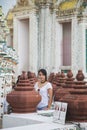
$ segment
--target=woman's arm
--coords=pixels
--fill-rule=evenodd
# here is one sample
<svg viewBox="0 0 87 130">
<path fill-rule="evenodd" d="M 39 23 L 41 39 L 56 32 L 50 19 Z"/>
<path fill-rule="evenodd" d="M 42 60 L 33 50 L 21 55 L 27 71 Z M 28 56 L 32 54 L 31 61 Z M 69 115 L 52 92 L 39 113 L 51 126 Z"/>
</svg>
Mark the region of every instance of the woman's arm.
<svg viewBox="0 0 87 130">
<path fill-rule="evenodd" d="M 48 91 L 49 98 L 48 105 L 48 109 L 50 109 L 52 102 L 53 93 L 53 89 L 51 88 L 49 88 Z"/>
</svg>

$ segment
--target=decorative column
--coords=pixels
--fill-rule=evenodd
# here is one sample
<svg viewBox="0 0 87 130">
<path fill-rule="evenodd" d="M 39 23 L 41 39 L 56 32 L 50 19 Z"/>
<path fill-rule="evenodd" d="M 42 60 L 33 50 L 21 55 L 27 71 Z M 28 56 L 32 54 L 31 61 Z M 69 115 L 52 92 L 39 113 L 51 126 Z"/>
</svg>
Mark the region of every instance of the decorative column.
<svg viewBox="0 0 87 130">
<path fill-rule="evenodd" d="M 79 30 L 77 17 L 75 15 L 72 19 L 72 51 L 71 49 L 72 53 L 71 62 L 72 60 L 71 64 L 72 63 L 71 67 L 72 65 L 72 70 L 74 74 L 76 74 L 78 69 L 81 69 L 79 68 L 80 62 L 81 61 L 79 61 L 81 57 L 79 56 L 82 54 L 80 54 L 81 50 L 79 50 L 79 43 L 80 45 L 79 36 L 81 36 L 76 34 L 80 33 L 78 32 L 82 30 Z M 79 53 L 79 55 L 77 54 Z M 79 52 L 79 51 L 80 51 L 80 52 Z"/>
<path fill-rule="evenodd" d="M 79 42 L 78 51 L 79 63 L 78 61 L 79 65 L 80 66 L 78 66 L 80 70 L 81 68 L 84 72 L 86 76 L 87 72 L 86 67 L 86 57 L 87 59 L 86 54 L 86 35 L 87 21 L 86 23 L 87 20 L 85 16 L 85 18 L 83 17 L 79 23 L 79 31 L 78 29 L 79 35 L 78 34 L 79 38 L 79 40 L 78 44 Z"/>
<path fill-rule="evenodd" d="M 44 47 L 45 47 L 43 51 L 44 51 L 44 69 L 45 67 L 48 71 L 49 74 L 51 67 L 51 60 L 52 56 L 51 58 L 51 53 L 53 53 L 51 50 L 51 27 L 52 29 L 51 22 L 51 18 L 52 16 L 49 8 L 50 4 L 51 3 L 47 3 L 45 7 L 45 40 Z"/>
<path fill-rule="evenodd" d="M 17 43 L 18 37 L 18 30 L 17 25 L 18 27 L 18 21 L 16 17 L 13 19 L 13 24 L 14 22 L 13 26 L 14 24 L 13 35 L 14 33 L 13 42 L 13 46 L 18 53 L 18 41 Z"/>
<path fill-rule="evenodd" d="M 39 24 L 39 27 L 38 25 L 39 29 L 39 47 L 38 45 L 39 49 L 38 47 L 38 52 L 39 60 L 38 58 L 39 68 L 43 68 L 44 66 L 44 50 L 45 36 L 45 7 L 42 5 L 40 5 L 39 16 L 39 22 L 38 20 Z"/>
<path fill-rule="evenodd" d="M 18 39 L 18 29 L 17 24 L 18 26 L 18 21 L 16 17 L 13 19 L 13 24 L 14 22 L 13 26 L 14 24 L 13 35 L 14 35 L 13 38 L 13 47 L 16 51 L 18 56 L 18 41 L 17 43 Z M 17 79 L 18 73 L 18 64 L 15 69 L 15 74 Z"/>
<path fill-rule="evenodd" d="M 86 58 L 85 60 L 86 54 L 86 36 L 85 23 L 86 23 L 85 19 L 81 19 L 81 22 L 80 20 L 78 25 L 78 21 L 77 17 L 73 17 L 72 22 L 72 69 L 75 75 L 77 72 L 77 70 L 81 69 L 82 70 L 85 72 L 86 72 Z"/>
<path fill-rule="evenodd" d="M 52 14 L 51 19 L 52 19 L 51 22 L 52 20 L 51 25 L 51 49 L 50 47 L 51 51 L 51 54 L 50 52 L 51 58 L 50 66 L 51 64 L 50 68 L 51 66 L 50 70 L 51 72 L 55 72 L 55 46 L 56 38 L 55 40 L 56 34 L 56 15 L 54 9 L 51 10 L 51 16 Z"/>
<path fill-rule="evenodd" d="M 39 63 L 39 68 L 45 68 L 48 72 L 48 74 L 51 70 L 52 72 L 52 65 L 53 63 L 52 64 L 53 55 L 52 57 L 53 49 L 52 51 L 53 45 L 51 45 L 55 43 L 52 43 L 53 39 L 52 33 L 53 29 L 52 23 L 53 24 L 52 20 L 53 20 L 52 18 L 53 16 L 51 12 L 50 7 L 52 7 L 54 2 L 53 0 L 43 0 L 45 1 L 38 0 L 40 1 L 36 1 L 36 3 L 38 6 L 40 11 L 39 12 L 39 51 L 41 51 L 37 54 L 39 54 L 39 61 L 40 65 Z"/>
<path fill-rule="evenodd" d="M 29 16 L 30 21 L 29 30 L 30 28 L 29 41 L 29 70 L 33 72 L 37 73 L 38 67 L 38 50 L 39 52 L 38 47 L 38 23 L 37 16 L 35 12 L 36 11 L 32 11 Z"/>
<path fill-rule="evenodd" d="M 63 58 L 62 53 L 62 43 L 63 45 L 62 38 L 63 40 L 62 35 L 63 35 L 62 28 L 62 24 L 60 24 L 57 18 L 56 24 L 56 28 L 55 31 L 56 29 L 55 33 L 56 37 L 55 35 L 55 53 L 54 51 L 55 55 L 54 57 L 55 59 L 55 72 L 57 72 L 61 70 L 62 60 L 62 56 Z"/>
</svg>

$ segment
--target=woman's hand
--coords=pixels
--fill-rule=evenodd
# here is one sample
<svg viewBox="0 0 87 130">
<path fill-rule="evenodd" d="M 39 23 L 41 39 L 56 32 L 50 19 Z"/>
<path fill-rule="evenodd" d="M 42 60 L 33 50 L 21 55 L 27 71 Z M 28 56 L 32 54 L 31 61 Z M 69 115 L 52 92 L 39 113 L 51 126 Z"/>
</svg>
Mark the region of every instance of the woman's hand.
<svg viewBox="0 0 87 130">
<path fill-rule="evenodd" d="M 49 110 L 49 108 L 44 108 L 44 110 Z"/>
</svg>

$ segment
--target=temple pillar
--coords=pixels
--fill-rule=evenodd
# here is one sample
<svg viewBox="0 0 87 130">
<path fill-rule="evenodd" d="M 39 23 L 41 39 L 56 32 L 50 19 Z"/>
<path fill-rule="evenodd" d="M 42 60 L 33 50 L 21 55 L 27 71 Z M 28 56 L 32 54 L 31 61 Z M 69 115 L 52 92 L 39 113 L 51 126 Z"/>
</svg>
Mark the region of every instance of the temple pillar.
<svg viewBox="0 0 87 130">
<path fill-rule="evenodd" d="M 55 57 L 54 55 L 55 61 L 55 72 L 57 72 L 61 70 L 62 64 L 62 56 L 63 58 L 62 51 L 63 38 L 62 25 L 62 24 L 57 21 L 56 21 L 55 25 L 56 24 L 55 28 L 56 26 L 55 37 L 55 52 L 54 53 Z"/>
<path fill-rule="evenodd" d="M 39 43 L 37 44 L 39 44 L 38 48 L 39 46 L 38 50 L 39 60 L 38 58 L 39 64 L 39 68 L 44 68 L 44 53 L 45 47 L 44 49 L 45 39 L 45 10 L 44 6 L 41 6 L 39 12 Z"/>
<path fill-rule="evenodd" d="M 38 47 L 38 23 L 37 16 L 35 12 L 32 12 L 29 17 L 30 19 L 30 26 L 29 41 L 29 70 L 33 72 L 37 73 L 38 69 L 38 50 L 39 52 Z"/>
<path fill-rule="evenodd" d="M 87 51 L 86 53 L 87 49 L 86 51 L 87 47 L 86 49 L 87 42 L 86 38 L 87 40 L 86 34 L 87 24 L 86 20 L 87 20 L 86 18 L 82 18 L 81 21 L 80 20 L 78 27 L 79 25 L 79 31 L 78 29 L 79 35 L 79 43 L 78 41 L 79 45 L 78 49 L 79 49 L 77 53 L 78 53 L 79 61 L 79 69 L 82 69 L 84 72 L 86 76 L 87 74 L 87 66 L 86 68 L 87 64 Z"/>
<path fill-rule="evenodd" d="M 73 17 L 72 22 L 72 69 L 75 75 L 79 69 L 83 70 L 85 74 L 86 70 L 86 57 L 85 59 L 86 55 L 86 32 L 85 25 L 85 21 L 83 18 L 81 21 L 80 20 L 78 25 L 78 19 L 75 17 Z"/>
<path fill-rule="evenodd" d="M 51 22 L 51 13 L 49 7 L 49 3 L 47 6 L 46 4 L 45 11 L 45 39 L 44 48 L 45 46 L 44 51 L 44 69 L 45 67 L 48 71 L 49 74 L 51 67 L 51 60 L 52 56 L 51 58 L 51 53 L 53 53 L 53 51 L 51 51 L 51 27 L 52 29 Z"/>
<path fill-rule="evenodd" d="M 55 47 L 56 37 L 55 39 L 56 35 L 56 15 L 54 9 L 51 11 L 52 16 L 51 17 L 52 21 L 51 19 L 52 22 L 51 23 L 52 28 L 51 26 L 51 47 L 50 45 L 51 49 L 51 54 L 50 52 L 51 62 L 50 60 L 51 69 L 50 67 L 51 72 L 55 72 Z"/>
<path fill-rule="evenodd" d="M 17 40 L 19 39 L 17 39 L 18 33 L 18 27 L 17 29 L 18 21 L 16 17 L 13 19 L 14 26 L 13 29 L 14 27 L 13 34 L 14 34 L 13 41 L 13 45 L 14 49 L 18 52 L 18 44 Z"/>
<path fill-rule="evenodd" d="M 50 5 L 50 3 L 46 3 L 48 4 L 42 5 L 44 4 L 40 5 L 40 10 L 39 25 L 39 51 L 40 49 L 39 56 L 40 56 L 39 59 L 40 57 L 39 62 L 40 60 L 39 68 L 45 68 L 48 72 L 48 74 L 51 70 L 51 57 L 52 59 L 51 55 L 52 51 L 51 53 L 51 41 L 52 27 L 52 17 L 51 19 L 52 15 L 49 7 Z"/>
<path fill-rule="evenodd" d="M 78 51 L 79 47 L 78 49 L 80 42 L 79 44 L 79 40 L 78 42 L 79 38 L 77 34 L 79 33 L 78 28 L 78 21 L 76 16 L 72 18 L 72 35 L 71 40 L 72 38 L 72 42 L 71 45 L 72 43 L 71 47 L 72 45 L 71 50 L 72 51 L 71 58 L 71 67 L 74 74 L 76 74 L 78 69 L 79 69 L 79 62 L 80 58 L 78 56 Z M 80 55 L 80 54 L 79 53 L 79 55 Z"/>
<path fill-rule="evenodd" d="M 13 47 L 16 51 L 18 56 L 18 27 L 17 29 L 18 21 L 16 17 L 13 19 L 13 24 L 14 22 L 13 26 L 14 24 L 13 35 L 14 35 L 13 38 Z M 18 74 L 19 76 L 18 69 L 18 64 L 15 68 L 15 73 L 17 79 Z"/>
</svg>

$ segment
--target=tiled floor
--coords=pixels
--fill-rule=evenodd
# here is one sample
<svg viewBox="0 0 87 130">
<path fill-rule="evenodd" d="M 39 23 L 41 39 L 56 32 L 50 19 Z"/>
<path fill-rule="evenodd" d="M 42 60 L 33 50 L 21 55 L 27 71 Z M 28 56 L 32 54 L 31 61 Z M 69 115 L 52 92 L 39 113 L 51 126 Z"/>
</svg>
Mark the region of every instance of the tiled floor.
<svg viewBox="0 0 87 130">
<path fill-rule="evenodd" d="M 2 120 L 0 118 L 0 130 L 2 127 Z"/>
</svg>

